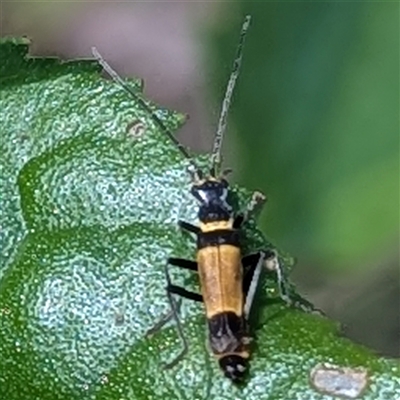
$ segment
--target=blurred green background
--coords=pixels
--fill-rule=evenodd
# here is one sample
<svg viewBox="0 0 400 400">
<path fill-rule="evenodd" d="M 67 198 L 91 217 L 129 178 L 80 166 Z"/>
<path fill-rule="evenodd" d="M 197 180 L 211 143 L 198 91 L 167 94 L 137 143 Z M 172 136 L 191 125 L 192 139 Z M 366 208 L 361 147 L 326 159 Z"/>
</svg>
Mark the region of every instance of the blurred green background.
<svg viewBox="0 0 400 400">
<path fill-rule="evenodd" d="M 72 3 L 54 1 L 46 3 L 3 3 L 1 18 L 1 35 L 26 35 L 33 39 L 32 54 L 37 55 L 56 55 L 65 58 L 89 57 L 91 45 L 95 45 L 110 63 L 124 76 L 137 75 L 145 80 L 147 94 L 159 103 L 189 114 L 190 120 L 179 136 L 184 143 L 197 150 L 208 152 L 217 123 L 221 101 L 230 72 L 243 15 L 251 14 L 253 19 L 246 43 L 241 75 L 236 89 L 224 151 L 226 164 L 235 171 L 232 181 L 267 194 L 268 202 L 260 221 L 263 230 L 275 244 L 298 259 L 293 278 L 301 292 L 332 318 L 342 322 L 344 334 L 375 349 L 380 354 L 400 356 L 399 181 L 399 2 L 230 2 L 208 3 L 185 2 L 139 3 L 92 2 Z"/>
</svg>

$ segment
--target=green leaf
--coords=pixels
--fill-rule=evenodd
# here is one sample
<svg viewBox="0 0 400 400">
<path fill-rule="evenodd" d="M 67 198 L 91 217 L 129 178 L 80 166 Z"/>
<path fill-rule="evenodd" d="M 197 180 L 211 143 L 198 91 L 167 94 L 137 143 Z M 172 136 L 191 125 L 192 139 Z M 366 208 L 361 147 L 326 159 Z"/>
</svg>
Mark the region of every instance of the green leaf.
<svg viewBox="0 0 400 400">
<path fill-rule="evenodd" d="M 196 223 L 196 204 L 189 191 L 190 183 L 186 169 L 188 163 L 147 113 L 117 85 L 101 78 L 98 66 L 92 61 L 61 62 L 55 59 L 26 58 L 27 42 L 7 39 L 0 44 L 0 57 L 8 61 L 1 68 L 1 138 L 1 180 L 2 271 L 0 285 L 0 394 L 9 400 L 134 399 L 333 399 L 312 385 L 312 372 L 328 363 L 343 368 L 362 368 L 368 380 L 362 399 L 394 399 L 400 395 L 400 368 L 396 362 L 377 358 L 365 349 L 337 337 L 334 325 L 324 318 L 289 308 L 279 300 L 275 276 L 266 276 L 260 289 L 253 323 L 255 338 L 249 380 L 240 388 L 223 377 L 205 344 L 204 317 L 201 306 L 184 301 L 181 308 L 183 326 L 190 344 L 189 354 L 173 369 L 164 371 L 161 365 L 180 351 L 180 344 L 174 326 L 169 326 L 150 338 L 144 334 L 168 308 L 163 271 L 166 259 L 170 255 L 191 258 L 195 257 L 195 244 L 192 238 L 178 231 L 177 220 L 183 219 Z M 272 247 L 251 219 L 245 229 L 245 252 Z M 182 115 L 162 109 L 149 102 L 151 107 L 170 129 L 176 129 L 183 121 Z M 184 271 L 173 271 L 175 283 L 199 290 L 194 275 Z M 237 209 L 244 207 L 250 196 L 248 190 L 232 187 Z M 139 81 L 128 81 L 139 94 L 142 86 Z M 301 300 L 292 286 L 291 295 Z M 208 161 L 205 156 L 197 161 L 202 164 Z M 281 255 L 281 263 L 288 260 Z"/>
</svg>

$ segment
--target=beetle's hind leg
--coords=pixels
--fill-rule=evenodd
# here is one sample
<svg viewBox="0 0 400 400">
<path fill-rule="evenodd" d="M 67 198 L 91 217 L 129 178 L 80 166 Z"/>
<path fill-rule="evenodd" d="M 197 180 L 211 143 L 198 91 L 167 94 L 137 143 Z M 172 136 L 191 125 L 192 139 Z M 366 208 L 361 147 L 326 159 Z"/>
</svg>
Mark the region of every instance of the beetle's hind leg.
<svg viewBox="0 0 400 400">
<path fill-rule="evenodd" d="M 243 292 L 245 296 L 244 312 L 244 316 L 246 320 L 248 320 L 251 309 L 257 289 L 261 274 L 266 254 L 260 250 L 259 252 L 250 254 L 242 258 L 242 265 L 244 270 L 243 285 Z"/>
<path fill-rule="evenodd" d="M 261 263 L 262 265 L 267 271 L 276 273 L 279 293 L 280 298 L 289 306 L 293 305 L 293 302 L 289 295 L 288 282 L 285 278 L 277 254 L 275 250 L 267 250 L 266 251 L 262 251 L 245 256 L 242 260 L 242 264 L 244 269 L 243 290 L 244 293 L 254 297 L 252 293 L 251 287 L 254 277 L 258 270 L 257 265 L 260 259 L 260 254 L 263 255 Z"/>
<path fill-rule="evenodd" d="M 166 290 L 177 294 L 182 296 L 180 297 L 185 297 L 185 295 L 177 292 L 176 288 L 181 289 L 186 292 L 191 293 L 183 289 L 171 284 L 171 281 L 168 268 L 168 265 L 172 265 L 197 272 L 197 264 L 195 261 L 178 258 L 174 258 L 170 257 L 167 262 L 166 267 L 167 285 Z M 146 336 L 151 336 L 161 330 L 165 324 L 169 322 L 173 317 L 172 307 L 169 312 L 162 316 L 158 322 L 151 328 L 146 332 Z M 175 306 L 176 310 L 180 308 L 180 302 L 176 302 Z"/>
<path fill-rule="evenodd" d="M 272 250 L 267 250 L 250 254 L 242 258 L 242 264 L 244 269 L 243 288 L 243 292 L 246 297 L 245 308 L 244 306 L 245 313 L 249 314 L 250 312 L 262 268 L 264 268 L 268 271 L 275 272 L 277 276 L 278 289 L 280 298 L 289 306 L 293 306 L 293 301 L 290 296 L 290 292 L 288 286 L 288 282 L 285 278 L 276 252 Z"/>
<path fill-rule="evenodd" d="M 170 292 L 181 296 L 187 298 L 198 301 L 202 301 L 201 295 L 194 293 L 188 291 L 183 288 L 177 287 L 179 286 L 172 285 L 169 272 L 168 266 L 170 265 L 177 266 L 184 269 L 192 270 L 197 272 L 197 264 L 195 261 L 178 258 L 174 258 L 170 257 L 167 262 L 165 267 L 165 271 L 167 283 L 166 289 L 168 294 Z M 161 330 L 165 324 L 169 322 L 173 317 L 173 310 L 171 306 L 170 311 L 161 317 L 159 321 L 151 328 L 146 332 L 146 336 L 151 336 Z M 175 303 L 174 307 L 177 311 L 180 308 L 180 301 Z"/>
<path fill-rule="evenodd" d="M 279 261 L 277 253 L 271 250 L 269 256 L 265 258 L 265 266 L 268 271 L 272 271 L 276 273 L 279 293 L 281 299 L 289 306 L 293 304 L 293 302 L 289 295 L 288 282 L 285 278 Z"/>
<path fill-rule="evenodd" d="M 182 348 L 180 352 L 171 362 L 164 364 L 164 368 L 170 368 L 176 365 L 184 356 L 188 350 L 188 343 L 183 331 L 178 312 L 180 307 L 180 303 L 176 302 L 173 296 L 175 294 L 188 299 L 196 301 L 203 301 L 202 297 L 200 294 L 188 291 L 180 286 L 173 285 L 171 279 L 169 271 L 169 265 L 174 265 L 183 268 L 197 271 L 197 263 L 193 261 L 179 258 L 169 258 L 165 266 L 165 273 L 167 284 L 166 288 L 167 296 L 170 306 L 170 311 L 165 315 L 151 328 L 147 331 L 146 336 L 152 335 L 158 331 L 168 322 L 172 319 L 174 319 L 176 323 L 176 328 L 182 344 Z"/>
</svg>

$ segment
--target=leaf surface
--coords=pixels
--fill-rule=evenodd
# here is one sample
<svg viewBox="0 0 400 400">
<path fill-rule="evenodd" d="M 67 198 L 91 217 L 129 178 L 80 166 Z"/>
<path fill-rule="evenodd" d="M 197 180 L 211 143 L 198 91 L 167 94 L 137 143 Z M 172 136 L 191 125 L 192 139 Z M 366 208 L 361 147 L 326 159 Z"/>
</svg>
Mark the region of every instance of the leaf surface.
<svg viewBox="0 0 400 400">
<path fill-rule="evenodd" d="M 116 399 L 333 399 L 331 395 L 322 393 L 310 383 L 310 374 L 319 364 L 328 363 L 343 367 L 362 367 L 367 373 L 369 382 L 363 392 L 363 399 L 394 399 L 400 396 L 399 365 L 393 361 L 377 358 L 364 349 L 337 336 L 335 326 L 325 318 L 289 308 L 279 300 L 275 276 L 265 276 L 258 294 L 253 326 L 255 338 L 249 380 L 241 387 L 235 387 L 221 374 L 206 345 L 205 322 L 201 305 L 184 301 L 181 309 L 182 321 L 190 346 L 189 354 L 172 370 L 163 370 L 161 364 L 179 352 L 180 344 L 174 326 L 168 326 L 149 339 L 144 333 L 169 309 L 165 293 L 164 265 L 168 256 L 195 257 L 195 241 L 176 227 L 179 218 L 196 224 L 196 204 L 190 193 L 190 182 L 186 169 L 188 163 L 154 122 L 151 114 L 144 110 L 116 84 L 101 78 L 99 67 L 92 61 L 75 61 L 64 63 L 56 59 L 27 58 L 28 44 L 20 40 L 4 40 L 0 47 L 0 57 L 8 61 L 1 66 L 1 186 L 2 190 L 0 304 L 0 391 L 7 400 Z M 272 246 L 251 219 L 245 229 L 245 253 Z M 147 102 L 170 129 L 177 129 L 185 120 L 181 114 L 169 111 Z M 198 291 L 196 275 L 174 270 L 173 282 Z M 236 210 L 242 209 L 250 197 L 250 191 L 232 186 Z M 141 82 L 128 81 L 140 96 Z M 290 263 L 282 254 L 280 260 L 288 274 Z M 197 159 L 202 166 L 207 162 L 207 157 Z M 292 286 L 291 295 L 300 299 Z"/>
</svg>

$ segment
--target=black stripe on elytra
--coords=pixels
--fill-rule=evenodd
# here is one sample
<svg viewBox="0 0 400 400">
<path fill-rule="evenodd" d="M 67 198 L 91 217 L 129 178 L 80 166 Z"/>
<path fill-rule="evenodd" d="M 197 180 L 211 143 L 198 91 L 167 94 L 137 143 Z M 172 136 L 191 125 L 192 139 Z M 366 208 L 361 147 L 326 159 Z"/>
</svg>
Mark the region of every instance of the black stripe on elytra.
<svg viewBox="0 0 400 400">
<path fill-rule="evenodd" d="M 214 354 L 219 355 L 243 351 L 243 345 L 242 340 L 246 333 L 245 326 L 245 321 L 243 316 L 239 316 L 232 312 L 221 312 L 208 319 L 209 336 L 210 346 Z"/>
<path fill-rule="evenodd" d="M 218 246 L 226 244 L 231 245 L 236 247 L 240 247 L 240 241 L 239 232 L 235 230 L 214 230 L 216 231 L 204 232 L 199 232 L 197 236 L 197 246 L 198 250 L 206 247 L 213 246 Z"/>
</svg>

